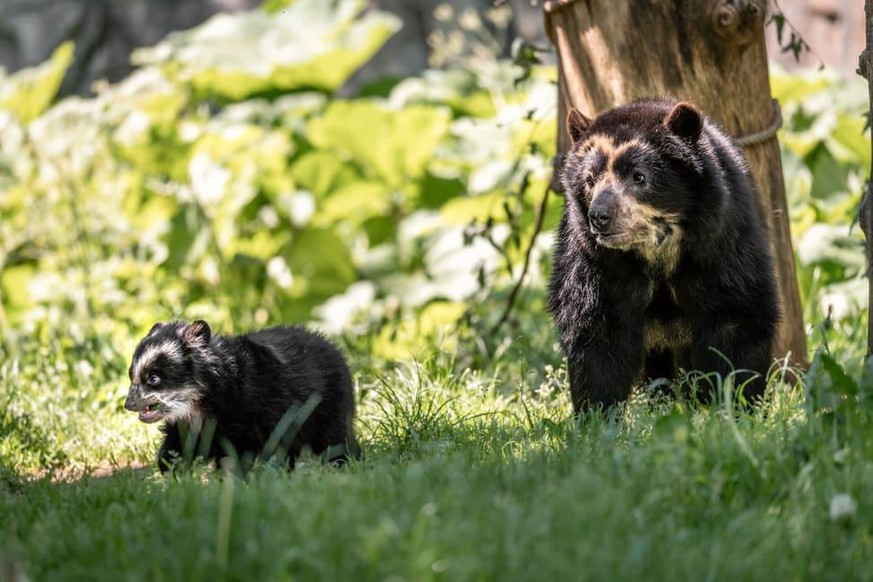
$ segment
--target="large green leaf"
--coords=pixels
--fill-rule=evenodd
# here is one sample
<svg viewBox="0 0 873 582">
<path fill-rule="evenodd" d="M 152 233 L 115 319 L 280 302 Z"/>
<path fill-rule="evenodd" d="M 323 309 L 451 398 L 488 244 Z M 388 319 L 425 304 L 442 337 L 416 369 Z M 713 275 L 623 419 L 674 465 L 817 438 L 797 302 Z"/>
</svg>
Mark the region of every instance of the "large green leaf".
<svg viewBox="0 0 873 582">
<path fill-rule="evenodd" d="M 841 162 L 862 165 L 868 163 L 870 159 L 871 142 L 868 128 L 865 132 L 865 119 L 860 115 L 851 115 L 843 114 L 838 116 L 836 126 L 827 141 L 829 149 L 837 160 Z"/>
<path fill-rule="evenodd" d="M 371 217 L 382 217 L 390 214 L 390 193 L 383 184 L 377 182 L 360 180 L 351 183 L 335 192 L 320 205 L 316 218 L 317 222 L 324 222 L 331 223 L 341 221 L 349 221 L 356 224 L 360 224 Z"/>
<path fill-rule="evenodd" d="M 429 106 L 413 106 L 399 110 L 390 110 L 373 101 L 336 101 L 329 106 L 322 117 L 312 120 L 308 127 L 308 136 L 312 143 L 322 149 L 343 152 L 353 159 L 361 169 L 396 189 L 403 189 L 410 179 L 416 179 L 423 176 L 438 145 L 445 136 L 449 127 L 450 115 L 446 109 Z"/>
<path fill-rule="evenodd" d="M 297 0 L 286 8 L 273 14 L 258 10 L 246 13 L 219 14 L 200 26 L 187 31 L 172 34 L 155 47 L 136 51 L 133 56 L 134 63 L 164 65 L 182 82 L 189 83 L 199 92 L 235 101 L 259 93 L 296 91 L 310 89 L 332 92 L 342 85 L 355 70 L 368 60 L 400 26 L 398 18 L 385 13 L 369 12 L 360 19 L 355 19 L 365 6 L 364 0 Z"/>
<path fill-rule="evenodd" d="M 359 171 L 353 166 L 342 160 L 332 152 L 317 150 L 301 156 L 290 168 L 291 174 L 298 185 L 310 191 L 319 198 L 325 198 L 346 186 L 358 182 L 362 179 Z"/>
<path fill-rule="evenodd" d="M 336 233 L 326 228 L 307 228 L 297 233 L 285 253 L 285 257 L 294 277 L 294 286 L 291 293 L 296 297 L 306 295 L 318 301 L 342 292 L 357 278 L 349 249 Z"/>
<path fill-rule="evenodd" d="M 811 193 L 811 197 L 825 200 L 844 193 L 847 187 L 846 182 L 846 172 L 834 158 L 830 151 L 823 145 L 818 145 L 807 157 L 807 163 L 812 171 L 813 179 Z"/>
<path fill-rule="evenodd" d="M 0 69 L 0 109 L 7 109 L 16 114 L 23 123 L 28 123 L 43 113 L 53 102 L 66 72 L 72 61 L 74 52 L 74 44 L 70 42 L 64 42 L 54 52 L 50 60 L 36 67 L 24 69 L 5 79 Z"/>
<path fill-rule="evenodd" d="M 2 304 L 3 308 L 13 311 L 17 310 L 22 311 L 31 306 L 31 300 L 28 288 L 29 283 L 36 273 L 36 269 L 34 265 L 30 263 L 26 263 L 8 267 L 6 267 L 0 270 L 0 296 L 3 300 Z"/>
</svg>

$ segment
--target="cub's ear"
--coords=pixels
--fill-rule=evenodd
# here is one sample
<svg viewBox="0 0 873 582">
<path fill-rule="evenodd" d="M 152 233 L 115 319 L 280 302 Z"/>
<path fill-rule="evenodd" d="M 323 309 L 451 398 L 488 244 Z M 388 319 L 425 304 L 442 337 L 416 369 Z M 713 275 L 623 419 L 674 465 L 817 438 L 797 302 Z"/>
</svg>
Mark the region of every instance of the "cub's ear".
<svg viewBox="0 0 873 582">
<path fill-rule="evenodd" d="M 703 127 L 703 120 L 702 115 L 696 107 L 686 102 L 678 102 L 664 119 L 663 123 L 672 133 L 685 140 L 692 142 L 696 142 L 699 137 Z"/>
<path fill-rule="evenodd" d="M 181 335 L 184 342 L 191 344 L 205 344 L 209 342 L 211 338 L 211 330 L 208 324 L 202 320 L 196 320 L 184 328 Z"/>
<path fill-rule="evenodd" d="M 153 334 L 164 326 L 164 324 L 160 322 L 156 323 L 155 323 L 148 333 L 147 336 L 149 336 Z"/>
<path fill-rule="evenodd" d="M 567 128 L 574 144 L 578 143 L 591 125 L 592 120 L 584 116 L 581 112 L 574 108 L 572 108 L 568 114 L 567 121 Z"/>
</svg>

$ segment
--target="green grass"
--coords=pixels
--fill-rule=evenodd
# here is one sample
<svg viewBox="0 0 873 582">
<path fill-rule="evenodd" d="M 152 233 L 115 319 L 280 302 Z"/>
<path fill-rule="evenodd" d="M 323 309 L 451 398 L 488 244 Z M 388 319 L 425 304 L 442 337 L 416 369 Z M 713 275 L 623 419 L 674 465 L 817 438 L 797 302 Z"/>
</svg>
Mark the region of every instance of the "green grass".
<svg viewBox="0 0 873 582">
<path fill-rule="evenodd" d="M 826 359 L 819 361 L 806 392 L 837 404 L 811 408 L 802 386 L 778 388 L 771 401 L 751 415 L 728 414 L 720 405 L 707 408 L 637 395 L 619 415 L 594 414 L 573 423 L 562 370 L 547 371 L 545 381 L 532 386 L 523 372 L 456 373 L 450 362 L 438 357 L 381 374 L 361 372 L 359 426 L 367 458 L 339 470 L 308 460 L 291 474 L 265 466 L 243 479 L 203 467 L 176 478 L 159 476 L 152 468 L 119 469 L 105 479 L 80 475 L 104 463 L 151 462 L 158 434 L 155 427 L 142 425 L 121 409 L 124 358 L 110 353 L 105 365 L 75 366 L 78 350 L 50 340 L 48 352 L 27 353 L 0 367 L 8 405 L 0 413 L 0 558 L 6 569 L 39 580 L 80 579 L 561 579 L 871 579 L 870 557 L 873 553 L 873 509 L 868 498 L 873 475 L 871 408 L 862 386 L 854 399 L 839 395 L 845 381 Z M 830 502 L 839 494 L 850 494 L 856 505 L 843 519 L 829 516 Z"/>
</svg>

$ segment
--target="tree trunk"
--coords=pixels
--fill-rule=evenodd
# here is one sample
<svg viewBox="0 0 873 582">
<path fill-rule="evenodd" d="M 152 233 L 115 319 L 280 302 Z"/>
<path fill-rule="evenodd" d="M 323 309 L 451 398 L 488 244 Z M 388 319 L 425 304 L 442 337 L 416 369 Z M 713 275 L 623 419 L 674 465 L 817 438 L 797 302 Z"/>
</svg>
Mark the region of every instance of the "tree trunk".
<svg viewBox="0 0 873 582">
<path fill-rule="evenodd" d="M 870 317 L 869 309 L 873 304 L 873 279 L 869 278 L 873 270 L 873 229 L 873 188 L 873 180 L 869 177 L 859 213 L 859 223 L 865 235 L 866 241 L 867 270 L 868 278 L 868 336 L 867 341 L 869 357 L 873 353 L 873 317 Z M 866 26 L 866 48 L 860 56 L 859 61 L 858 73 L 867 79 L 868 85 L 869 119 L 873 121 L 873 0 L 866 0 L 865 4 Z M 873 170 L 873 156 L 871 156 L 871 170 Z M 873 144 L 873 132 L 871 132 L 871 144 Z"/>
<path fill-rule="evenodd" d="M 546 31 L 557 50 L 559 63 L 559 119 L 563 120 L 572 106 L 591 117 L 606 109 L 645 95 L 669 95 L 697 104 L 743 144 L 758 186 L 758 195 L 767 216 L 771 245 L 775 258 L 782 317 L 773 352 L 778 358 L 790 354 L 791 364 L 806 364 L 806 343 L 790 234 L 779 147 L 774 134 L 782 119 L 771 98 L 764 33 L 766 0 L 689 0 L 684 2 L 620 0 L 545 0 L 544 5 Z M 566 152 L 571 141 L 563 125 L 559 123 L 558 152 Z"/>
</svg>

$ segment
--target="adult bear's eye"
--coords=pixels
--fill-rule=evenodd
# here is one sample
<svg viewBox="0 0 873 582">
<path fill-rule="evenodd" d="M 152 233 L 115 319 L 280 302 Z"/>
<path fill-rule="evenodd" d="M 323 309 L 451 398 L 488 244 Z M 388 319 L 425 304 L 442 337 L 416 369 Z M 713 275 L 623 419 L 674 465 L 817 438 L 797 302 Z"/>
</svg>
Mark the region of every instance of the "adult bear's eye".
<svg viewBox="0 0 873 582">
<path fill-rule="evenodd" d="M 584 181 L 587 187 L 589 188 L 593 188 L 596 182 L 595 179 L 594 175 L 591 173 L 586 173 L 584 177 Z"/>
<path fill-rule="evenodd" d="M 646 183 L 646 178 L 644 174 L 640 172 L 634 172 L 632 176 L 633 182 L 636 184 L 641 185 Z"/>
</svg>

